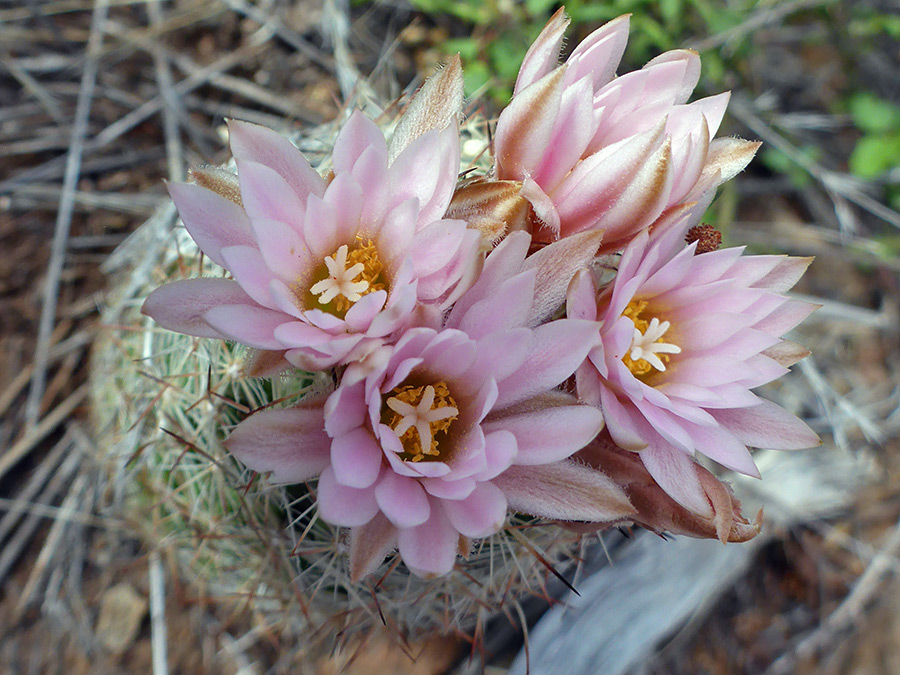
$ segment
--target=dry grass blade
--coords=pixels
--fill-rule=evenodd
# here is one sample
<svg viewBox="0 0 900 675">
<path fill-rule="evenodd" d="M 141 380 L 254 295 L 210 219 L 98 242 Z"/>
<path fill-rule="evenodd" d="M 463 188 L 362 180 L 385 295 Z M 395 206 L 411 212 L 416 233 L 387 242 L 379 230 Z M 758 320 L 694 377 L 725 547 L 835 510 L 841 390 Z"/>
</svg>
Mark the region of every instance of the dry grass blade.
<svg viewBox="0 0 900 675">
<path fill-rule="evenodd" d="M 184 154 L 180 139 L 179 120 L 185 116 L 179 99 L 174 92 L 171 72 L 158 41 L 154 41 L 152 51 L 157 81 L 164 105 L 163 110 L 163 120 L 168 166 L 169 179 L 173 181 L 181 181 L 184 177 Z M 158 29 L 163 20 L 160 0 L 149 0 L 148 11 L 153 27 Z"/>
<path fill-rule="evenodd" d="M 63 268 L 75 201 L 75 193 L 81 169 L 81 163 L 94 93 L 104 29 L 108 10 L 108 0 L 97 0 L 92 18 L 90 36 L 72 130 L 72 139 L 67 158 L 65 174 L 45 284 L 43 302 L 34 357 L 35 366 L 25 411 L 26 424 L 30 427 L 37 423 L 46 380 L 49 343 L 55 320 L 60 278 Z"/>
<path fill-rule="evenodd" d="M 17 529 L 14 537 L 4 544 L 0 557 L 0 583 L 4 579 L 30 540 L 41 521 L 41 515 L 32 513 L 27 516 Z M 45 504 L 53 502 L 67 485 L 78 468 L 83 458 L 76 452 L 72 452 L 60 466 L 40 493 L 35 499 L 36 503 Z M 76 447 L 70 438 L 63 447 L 70 452 Z"/>
<path fill-rule="evenodd" d="M 83 384 L 48 414 L 35 426 L 27 430 L 24 436 L 10 447 L 0 458 L 0 479 L 4 476 L 11 468 L 36 447 L 38 443 L 42 440 L 60 424 L 86 399 L 89 389 L 88 384 Z"/>
<path fill-rule="evenodd" d="M 167 629 L 165 611 L 165 574 L 159 553 L 155 551 L 150 554 L 149 561 L 150 600 L 152 660 L 153 675 L 168 675 L 167 636 Z"/>
<path fill-rule="evenodd" d="M 872 602 L 886 578 L 896 566 L 900 547 L 900 521 L 889 534 L 882 548 L 855 583 L 852 590 L 836 609 L 821 624 L 818 628 L 799 642 L 793 649 L 776 660 L 766 671 L 766 675 L 789 675 L 796 671 L 797 663 L 817 654 L 835 644 L 841 634 L 857 626 L 867 606 Z"/>
</svg>

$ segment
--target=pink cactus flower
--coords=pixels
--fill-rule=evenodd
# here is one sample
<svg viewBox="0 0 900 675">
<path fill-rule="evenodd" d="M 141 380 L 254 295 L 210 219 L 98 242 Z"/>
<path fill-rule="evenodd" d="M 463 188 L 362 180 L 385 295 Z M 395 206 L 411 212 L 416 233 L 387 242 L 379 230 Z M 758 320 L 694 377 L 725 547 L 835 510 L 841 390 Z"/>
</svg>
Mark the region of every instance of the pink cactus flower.
<svg viewBox="0 0 900 675">
<path fill-rule="evenodd" d="M 634 513 L 623 491 L 604 475 L 568 458 L 595 437 L 603 425 L 600 411 L 555 388 L 572 375 L 597 340 L 594 322 L 562 319 L 540 324 L 559 303 L 572 273 L 563 273 L 579 248 L 582 263 L 594 253 L 599 239 L 583 240 L 548 247 L 526 260 L 530 237 L 519 231 L 506 239 L 488 256 L 481 276 L 438 325 L 411 327 L 393 344 L 380 347 L 379 367 L 357 372 L 351 365 L 324 405 L 259 412 L 241 423 L 226 442 L 230 450 L 251 469 L 271 472 L 275 482 L 295 482 L 319 475 L 317 494 L 319 514 L 326 522 L 351 528 L 351 573 L 355 579 L 372 572 L 395 545 L 409 570 L 425 577 L 444 575 L 452 569 L 458 553 L 468 551 L 468 539 L 492 535 L 504 525 L 508 508 L 558 520 L 613 521 Z"/>
<path fill-rule="evenodd" d="M 694 201 L 701 212 L 713 197 L 716 186 L 740 172 L 753 156 L 759 144 L 730 138 L 711 140 L 719 128 L 729 97 L 727 93 L 687 103 L 700 75 L 700 57 L 691 50 L 669 51 L 655 58 L 639 70 L 615 78 L 615 72 L 627 42 L 629 17 L 624 15 L 600 27 L 575 48 L 563 66 L 556 63 L 568 19 L 562 9 L 555 14 L 529 50 L 520 69 L 512 101 L 499 117 L 495 138 L 496 178 L 523 182 L 521 194 L 531 203 L 535 217 L 533 227 L 537 241 L 550 241 L 592 228 L 604 231 L 603 252 L 620 250 L 633 236 L 650 225 L 669 208 Z"/>
<path fill-rule="evenodd" d="M 780 256 L 741 256 L 743 248 L 729 248 L 696 254 L 696 243 L 684 247 L 684 230 L 675 223 L 651 239 L 646 232 L 639 234 L 623 253 L 615 279 L 597 296 L 591 275 L 583 271 L 571 284 L 567 303 L 568 317 L 596 321 L 601 341 L 575 374 L 579 397 L 601 407 L 610 436 L 619 447 L 637 452 L 653 479 L 679 504 L 704 517 L 713 517 L 712 507 L 691 458 L 699 452 L 726 467 L 748 475 L 760 476 L 747 446 L 780 449 L 806 448 L 820 444 L 817 436 L 806 424 L 775 404 L 757 397 L 751 390 L 785 375 L 787 367 L 809 353 L 781 337 L 814 310 L 816 305 L 782 296 L 802 275 L 811 259 Z"/>
<path fill-rule="evenodd" d="M 467 229 L 464 221 L 442 219 L 453 193 L 459 165 L 458 134 L 454 124 L 425 132 L 411 141 L 389 162 L 388 148 L 380 129 L 360 112 L 352 115 L 336 139 L 333 155 L 333 178 L 327 182 L 313 170 L 299 151 L 285 138 L 263 127 L 241 122 L 230 123 L 231 148 L 237 164 L 237 185 L 230 195 L 222 186 L 215 191 L 193 184 L 169 184 L 169 190 L 189 233 L 208 257 L 231 273 L 233 279 L 205 278 L 175 281 L 152 292 L 142 310 L 165 328 L 192 335 L 233 340 L 261 350 L 283 351 L 293 365 L 310 370 L 322 369 L 367 353 L 402 325 L 418 302 L 446 308 L 477 272 L 479 235 Z"/>
</svg>

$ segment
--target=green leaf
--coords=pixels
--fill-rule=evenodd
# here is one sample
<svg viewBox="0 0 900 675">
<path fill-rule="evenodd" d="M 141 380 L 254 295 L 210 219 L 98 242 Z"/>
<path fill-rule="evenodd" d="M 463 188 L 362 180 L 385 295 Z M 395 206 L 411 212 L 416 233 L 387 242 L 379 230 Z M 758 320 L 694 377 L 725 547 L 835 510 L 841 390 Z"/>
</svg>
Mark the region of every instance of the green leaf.
<svg viewBox="0 0 900 675">
<path fill-rule="evenodd" d="M 849 158 L 849 169 L 855 175 L 865 179 L 876 178 L 889 169 L 900 165 L 900 134 L 873 134 L 863 136 L 857 143 Z"/>
<path fill-rule="evenodd" d="M 849 104 L 850 112 L 856 127 L 862 131 L 869 133 L 881 133 L 900 129 L 900 107 L 882 99 L 869 92 L 860 92 L 851 98 Z"/>
<path fill-rule="evenodd" d="M 811 178 L 806 170 L 801 167 L 788 156 L 779 150 L 772 148 L 765 148 L 760 156 L 761 161 L 771 170 L 788 176 L 792 184 L 798 188 L 803 188 L 807 186 L 811 183 Z"/>
<path fill-rule="evenodd" d="M 527 47 L 521 40 L 516 41 L 510 36 L 506 36 L 491 42 L 488 47 L 491 63 L 499 79 L 513 81 L 516 77 L 526 51 Z"/>
<path fill-rule="evenodd" d="M 470 37 L 462 38 L 448 39 L 440 45 L 441 51 L 448 54 L 459 53 L 462 60 L 467 62 L 477 60 L 479 49 L 478 41 L 474 38 Z"/>
<path fill-rule="evenodd" d="M 556 4 L 555 0 L 525 0 L 525 8 L 527 13 L 532 16 L 543 18 L 550 10 Z"/>
<path fill-rule="evenodd" d="M 491 73 L 489 68 L 483 61 L 476 61 L 468 64 L 464 69 L 464 89 L 466 96 L 471 96 L 486 86 L 491 79 Z"/>
</svg>

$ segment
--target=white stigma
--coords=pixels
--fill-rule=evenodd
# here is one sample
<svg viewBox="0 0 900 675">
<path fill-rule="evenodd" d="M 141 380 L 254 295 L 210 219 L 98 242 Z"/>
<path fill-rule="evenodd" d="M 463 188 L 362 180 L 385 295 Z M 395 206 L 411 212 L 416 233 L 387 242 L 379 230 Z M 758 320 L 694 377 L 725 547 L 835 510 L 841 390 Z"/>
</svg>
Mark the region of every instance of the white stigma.
<svg viewBox="0 0 900 675">
<path fill-rule="evenodd" d="M 458 415 L 458 409 L 452 406 L 444 406 L 432 410 L 435 396 L 435 388 L 429 384 L 425 389 L 418 405 L 414 406 L 394 397 L 387 399 L 386 403 L 389 408 L 401 416 L 401 418 L 393 429 L 399 438 L 409 429 L 415 427 L 418 435 L 423 454 L 431 454 L 432 440 L 431 423 Z"/>
<path fill-rule="evenodd" d="M 669 321 L 660 322 L 655 316 L 650 322 L 645 333 L 641 333 L 639 329 L 635 327 L 629 355 L 632 361 L 644 360 L 659 371 L 665 371 L 666 367 L 664 363 L 656 354 L 677 354 L 681 352 L 681 348 L 674 344 L 658 341 L 667 331 L 671 325 Z"/>
<path fill-rule="evenodd" d="M 337 251 L 334 258 L 326 256 L 324 261 L 328 271 L 329 277 L 318 282 L 309 289 L 313 295 L 318 295 L 319 304 L 327 304 L 339 295 L 343 295 L 347 300 L 354 303 L 361 299 L 363 293 L 369 289 L 369 282 L 364 280 L 355 283 L 353 279 L 362 273 L 366 267 L 361 263 L 357 263 L 346 269 L 348 250 L 348 245 L 342 245 Z"/>
</svg>

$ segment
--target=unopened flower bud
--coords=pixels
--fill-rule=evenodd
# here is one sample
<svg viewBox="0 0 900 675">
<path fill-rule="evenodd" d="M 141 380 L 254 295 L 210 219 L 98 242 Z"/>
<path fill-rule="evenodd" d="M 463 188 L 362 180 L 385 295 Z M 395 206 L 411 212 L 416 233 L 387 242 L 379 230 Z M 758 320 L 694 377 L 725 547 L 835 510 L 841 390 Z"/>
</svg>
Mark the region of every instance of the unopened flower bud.
<svg viewBox="0 0 900 675">
<path fill-rule="evenodd" d="M 204 166 L 189 169 L 189 177 L 196 184 L 208 189 L 240 206 L 243 206 L 238 179 L 237 175 L 225 169 L 211 166 Z"/>
<path fill-rule="evenodd" d="M 520 194 L 521 182 L 509 180 L 495 180 L 479 178 L 461 183 L 456 189 L 445 217 L 449 219 L 458 219 L 465 220 L 470 228 L 480 231 L 482 235 L 482 245 L 485 250 L 490 250 L 497 241 L 512 231 L 524 230 L 530 207 L 528 203 Z"/>
</svg>

